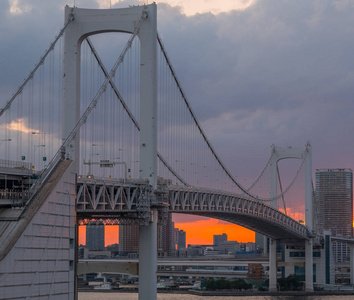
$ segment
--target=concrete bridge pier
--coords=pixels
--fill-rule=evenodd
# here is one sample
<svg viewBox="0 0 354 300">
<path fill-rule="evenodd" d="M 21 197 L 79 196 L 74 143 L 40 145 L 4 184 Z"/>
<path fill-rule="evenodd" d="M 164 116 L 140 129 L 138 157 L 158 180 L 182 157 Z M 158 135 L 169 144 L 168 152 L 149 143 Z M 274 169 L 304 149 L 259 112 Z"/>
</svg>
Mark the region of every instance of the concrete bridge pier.
<svg viewBox="0 0 354 300">
<path fill-rule="evenodd" d="M 305 240 L 305 290 L 308 292 L 312 292 L 314 291 L 313 284 L 313 241 L 314 240 L 310 239 L 309 240 Z"/>
<path fill-rule="evenodd" d="M 270 238 L 269 251 L 269 291 L 277 291 L 277 240 L 271 239 Z"/>
</svg>

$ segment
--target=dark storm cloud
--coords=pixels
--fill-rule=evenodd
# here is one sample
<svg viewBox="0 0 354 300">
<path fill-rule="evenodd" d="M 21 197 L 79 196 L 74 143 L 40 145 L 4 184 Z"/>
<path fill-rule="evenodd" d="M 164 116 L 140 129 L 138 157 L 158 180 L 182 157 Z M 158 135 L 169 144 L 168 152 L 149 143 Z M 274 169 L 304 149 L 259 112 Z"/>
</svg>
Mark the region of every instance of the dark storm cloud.
<svg viewBox="0 0 354 300">
<path fill-rule="evenodd" d="M 350 38 L 354 25 L 354 5 L 349 1 L 279 1 L 258 1 L 255 5 L 244 11 L 234 11 L 217 15 L 205 14 L 188 17 L 181 15 L 179 11 L 170 7 L 160 6 L 160 15 L 164 16 L 160 24 L 159 29 L 186 93 L 205 129 L 224 161 L 231 162 L 233 172 L 239 175 L 243 171 L 247 174 L 266 162 L 272 142 L 279 146 L 303 146 L 308 139 L 312 142 L 314 150 L 314 168 L 329 167 L 353 167 L 353 162 L 350 154 L 354 149 L 350 136 L 354 126 L 352 82 L 354 78 L 353 65 L 354 41 Z"/>
<path fill-rule="evenodd" d="M 352 157 L 354 147 L 351 137 L 354 126 L 353 103 L 354 58 L 354 43 L 352 37 L 354 26 L 354 3 L 350 1 L 309 0 L 291 1 L 282 0 L 270 1 L 260 0 L 244 11 L 233 11 L 216 15 L 210 13 L 185 16 L 181 9 L 164 4 L 158 4 L 158 29 L 178 76 L 196 114 L 223 161 L 228 165 L 234 175 L 254 177 L 268 159 L 271 145 L 303 147 L 308 139 L 313 143 L 313 168 L 332 167 L 354 167 Z M 8 1 L 2 1 L 0 5 L 1 29 L 0 35 L 1 89 L 1 103 L 21 82 L 43 53 L 63 25 L 65 1 L 46 1 L 35 0 L 21 2 L 32 7 L 30 12 L 17 15 L 10 15 Z M 97 8 L 97 2 L 77 0 L 76 5 L 80 7 Z M 122 1 L 114 7 L 132 5 L 138 1 Z"/>
</svg>

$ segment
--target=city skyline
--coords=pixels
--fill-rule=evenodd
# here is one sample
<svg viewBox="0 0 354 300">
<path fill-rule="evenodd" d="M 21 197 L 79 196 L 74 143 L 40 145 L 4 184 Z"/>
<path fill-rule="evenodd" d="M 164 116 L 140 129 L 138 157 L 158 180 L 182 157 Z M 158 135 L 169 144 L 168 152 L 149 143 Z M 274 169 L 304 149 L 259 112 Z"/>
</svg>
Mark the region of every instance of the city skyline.
<svg viewBox="0 0 354 300">
<path fill-rule="evenodd" d="M 228 240 L 238 241 L 239 243 L 255 242 L 255 235 L 252 231 L 240 226 L 224 222 L 218 225 L 219 220 L 215 219 L 209 220 L 200 219 L 201 224 L 196 221 L 189 223 L 179 223 L 178 226 L 175 224 L 176 228 L 186 231 L 186 245 L 192 244 L 193 245 L 213 245 L 213 235 L 220 234 L 227 232 Z M 105 246 L 111 245 L 119 242 L 119 232 L 118 225 L 107 225 L 105 228 Z M 79 240 L 78 245 L 86 245 L 86 226 L 82 225 L 83 226 L 79 226 Z"/>
</svg>

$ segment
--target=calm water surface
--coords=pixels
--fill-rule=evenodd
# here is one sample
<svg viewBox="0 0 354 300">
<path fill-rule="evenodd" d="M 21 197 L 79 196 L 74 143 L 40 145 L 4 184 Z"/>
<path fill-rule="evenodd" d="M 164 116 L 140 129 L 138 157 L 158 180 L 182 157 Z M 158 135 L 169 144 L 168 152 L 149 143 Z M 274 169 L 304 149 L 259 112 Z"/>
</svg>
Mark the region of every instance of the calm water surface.
<svg viewBox="0 0 354 300">
<path fill-rule="evenodd" d="M 157 300 L 199 300 L 203 299 L 212 300 L 220 300 L 224 299 L 229 300 L 234 299 L 238 300 L 242 299 L 249 300 L 354 300 L 354 295 L 346 296 L 283 296 L 237 296 L 213 296 L 203 297 L 194 295 L 186 294 L 158 294 Z M 134 293 L 102 293 L 96 292 L 92 293 L 86 292 L 79 292 L 79 300 L 130 300 L 138 300 L 138 294 Z"/>
</svg>

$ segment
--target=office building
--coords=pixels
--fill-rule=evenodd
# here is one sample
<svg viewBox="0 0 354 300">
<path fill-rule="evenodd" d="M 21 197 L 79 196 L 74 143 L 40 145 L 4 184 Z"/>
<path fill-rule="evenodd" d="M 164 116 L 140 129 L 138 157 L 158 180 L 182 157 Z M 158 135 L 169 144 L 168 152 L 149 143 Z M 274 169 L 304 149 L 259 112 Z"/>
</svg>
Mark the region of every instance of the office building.
<svg viewBox="0 0 354 300">
<path fill-rule="evenodd" d="M 182 230 L 178 230 L 177 228 L 177 250 L 186 249 L 186 232 Z"/>
<path fill-rule="evenodd" d="M 353 223 L 353 178 L 351 169 L 318 169 L 316 172 L 316 192 L 315 219 L 317 219 L 319 232 L 328 231 L 334 236 L 352 237 Z"/>
<path fill-rule="evenodd" d="M 171 255 L 171 252 L 173 248 L 173 234 L 174 224 L 172 221 L 172 214 L 169 213 L 166 221 L 158 224 L 157 229 L 157 245 L 158 255 L 162 257 Z M 119 225 L 119 251 L 126 252 L 139 252 L 139 225 Z"/>
<path fill-rule="evenodd" d="M 139 248 L 139 225 L 120 225 L 119 228 L 119 251 L 122 252 L 138 252 Z"/>
<path fill-rule="evenodd" d="M 105 250 L 105 231 L 104 224 L 101 222 L 91 221 L 93 222 L 89 222 L 86 226 L 86 246 L 88 250 L 101 250 L 99 251 Z"/>
<path fill-rule="evenodd" d="M 216 246 L 217 246 L 227 241 L 227 234 L 223 233 L 222 235 L 213 235 L 213 245 Z"/>
<path fill-rule="evenodd" d="M 168 213 L 167 219 L 164 223 L 158 224 L 158 232 L 157 241 L 158 243 L 157 248 L 159 257 L 171 256 L 172 252 L 175 248 L 174 247 L 174 239 L 173 235 L 174 229 L 174 222 L 172 222 L 172 214 Z"/>
<path fill-rule="evenodd" d="M 317 169 L 316 174 L 315 223 L 315 228 L 321 233 L 328 230 L 332 236 L 336 236 L 349 238 L 352 237 L 353 227 L 353 177 L 351 169 Z M 333 255 L 335 263 L 340 263 L 348 261 L 350 256 L 350 251 L 346 244 L 336 242 L 332 244 Z"/>
</svg>

